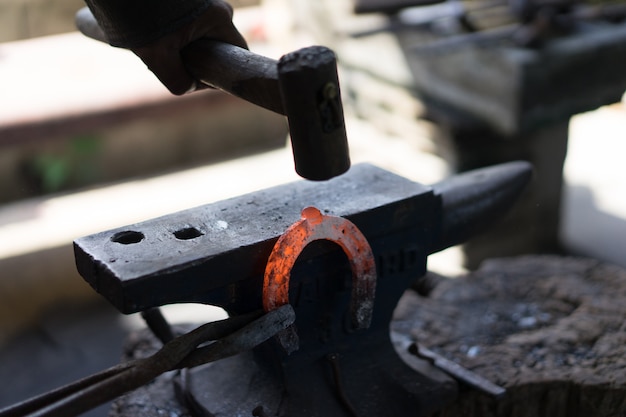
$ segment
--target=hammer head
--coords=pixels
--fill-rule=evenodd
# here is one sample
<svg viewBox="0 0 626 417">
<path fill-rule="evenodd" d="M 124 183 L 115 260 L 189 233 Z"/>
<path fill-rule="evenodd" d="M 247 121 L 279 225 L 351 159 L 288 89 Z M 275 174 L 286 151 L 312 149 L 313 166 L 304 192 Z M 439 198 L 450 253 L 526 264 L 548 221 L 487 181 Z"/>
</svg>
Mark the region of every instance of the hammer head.
<svg viewBox="0 0 626 417">
<path fill-rule="evenodd" d="M 281 97 L 289 125 L 296 172 L 304 178 L 311 180 L 326 180 L 344 173 L 350 168 L 350 162 L 346 131 L 338 78 L 335 54 L 329 49 L 321 46 L 312 46 L 285 55 L 278 61 L 278 77 Z"/>
</svg>

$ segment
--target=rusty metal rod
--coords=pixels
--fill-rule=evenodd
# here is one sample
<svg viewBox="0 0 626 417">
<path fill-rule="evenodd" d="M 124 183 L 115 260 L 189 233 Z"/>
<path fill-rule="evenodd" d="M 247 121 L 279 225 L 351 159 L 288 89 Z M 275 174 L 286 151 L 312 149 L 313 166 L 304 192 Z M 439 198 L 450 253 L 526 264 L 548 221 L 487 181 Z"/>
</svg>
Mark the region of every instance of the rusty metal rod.
<svg viewBox="0 0 626 417">
<path fill-rule="evenodd" d="M 420 358 L 428 361 L 436 367 L 454 378 L 460 382 L 465 384 L 470 387 L 485 393 L 495 398 L 502 398 L 506 393 L 506 389 L 500 386 L 495 384 L 479 375 L 444 357 L 418 344 L 414 344 L 409 347 L 409 352 Z"/>
<path fill-rule="evenodd" d="M 340 401 L 345 408 L 348 413 L 351 417 L 359 417 L 358 413 L 352 402 L 348 396 L 345 389 L 341 374 L 341 369 L 339 361 L 339 355 L 335 353 L 332 353 L 327 356 L 327 359 L 331 365 L 331 367 L 337 395 Z"/>
<path fill-rule="evenodd" d="M 175 335 L 171 327 L 162 313 L 161 309 L 157 307 L 154 307 L 141 312 L 141 316 L 144 320 L 148 327 L 152 332 L 164 345 L 175 338 Z"/>
</svg>

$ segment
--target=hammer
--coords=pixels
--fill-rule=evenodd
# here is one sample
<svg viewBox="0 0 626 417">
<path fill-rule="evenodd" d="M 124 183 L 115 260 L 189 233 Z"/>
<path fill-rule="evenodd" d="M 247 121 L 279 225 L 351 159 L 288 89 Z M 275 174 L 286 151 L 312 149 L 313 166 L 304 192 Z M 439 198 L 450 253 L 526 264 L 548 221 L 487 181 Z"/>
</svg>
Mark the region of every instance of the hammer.
<svg viewBox="0 0 626 417">
<path fill-rule="evenodd" d="M 344 173 L 351 167 L 334 51 L 322 46 L 311 46 L 284 55 L 277 61 L 230 44 L 204 39 L 195 41 L 183 49 L 181 53 L 187 70 L 198 81 L 280 114 L 287 115 L 296 173 L 308 180 L 323 181 Z M 89 9 L 85 7 L 76 14 L 76 25 L 82 33 L 94 39 L 107 42 L 106 37 Z"/>
</svg>

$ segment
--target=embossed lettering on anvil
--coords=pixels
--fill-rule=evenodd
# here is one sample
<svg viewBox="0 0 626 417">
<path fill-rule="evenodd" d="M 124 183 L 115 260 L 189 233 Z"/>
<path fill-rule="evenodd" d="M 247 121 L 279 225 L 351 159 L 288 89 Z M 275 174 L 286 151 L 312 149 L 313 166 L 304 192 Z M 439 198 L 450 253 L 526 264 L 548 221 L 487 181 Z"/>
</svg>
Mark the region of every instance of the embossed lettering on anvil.
<svg viewBox="0 0 626 417">
<path fill-rule="evenodd" d="M 377 257 L 378 263 L 377 269 L 379 277 L 383 277 L 397 275 L 420 266 L 423 253 L 420 255 L 420 251 L 414 246 L 403 248 L 397 249 L 399 250 L 383 252 Z"/>
</svg>

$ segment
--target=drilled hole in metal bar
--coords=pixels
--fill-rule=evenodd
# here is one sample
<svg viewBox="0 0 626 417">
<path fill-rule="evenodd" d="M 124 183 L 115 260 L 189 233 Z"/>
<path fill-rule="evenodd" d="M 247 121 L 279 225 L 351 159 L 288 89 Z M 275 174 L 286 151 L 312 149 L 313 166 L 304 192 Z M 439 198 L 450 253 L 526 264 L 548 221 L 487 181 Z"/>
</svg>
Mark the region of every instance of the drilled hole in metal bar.
<svg viewBox="0 0 626 417">
<path fill-rule="evenodd" d="M 111 241 L 122 244 L 126 245 L 138 243 L 144 239 L 145 237 L 143 233 L 135 231 L 123 231 L 115 234 L 111 239 Z"/>
<path fill-rule="evenodd" d="M 188 240 L 196 238 L 203 235 L 203 233 L 197 229 L 193 227 L 189 227 L 187 228 L 181 229 L 175 232 L 174 233 L 175 237 L 180 240 Z"/>
</svg>

